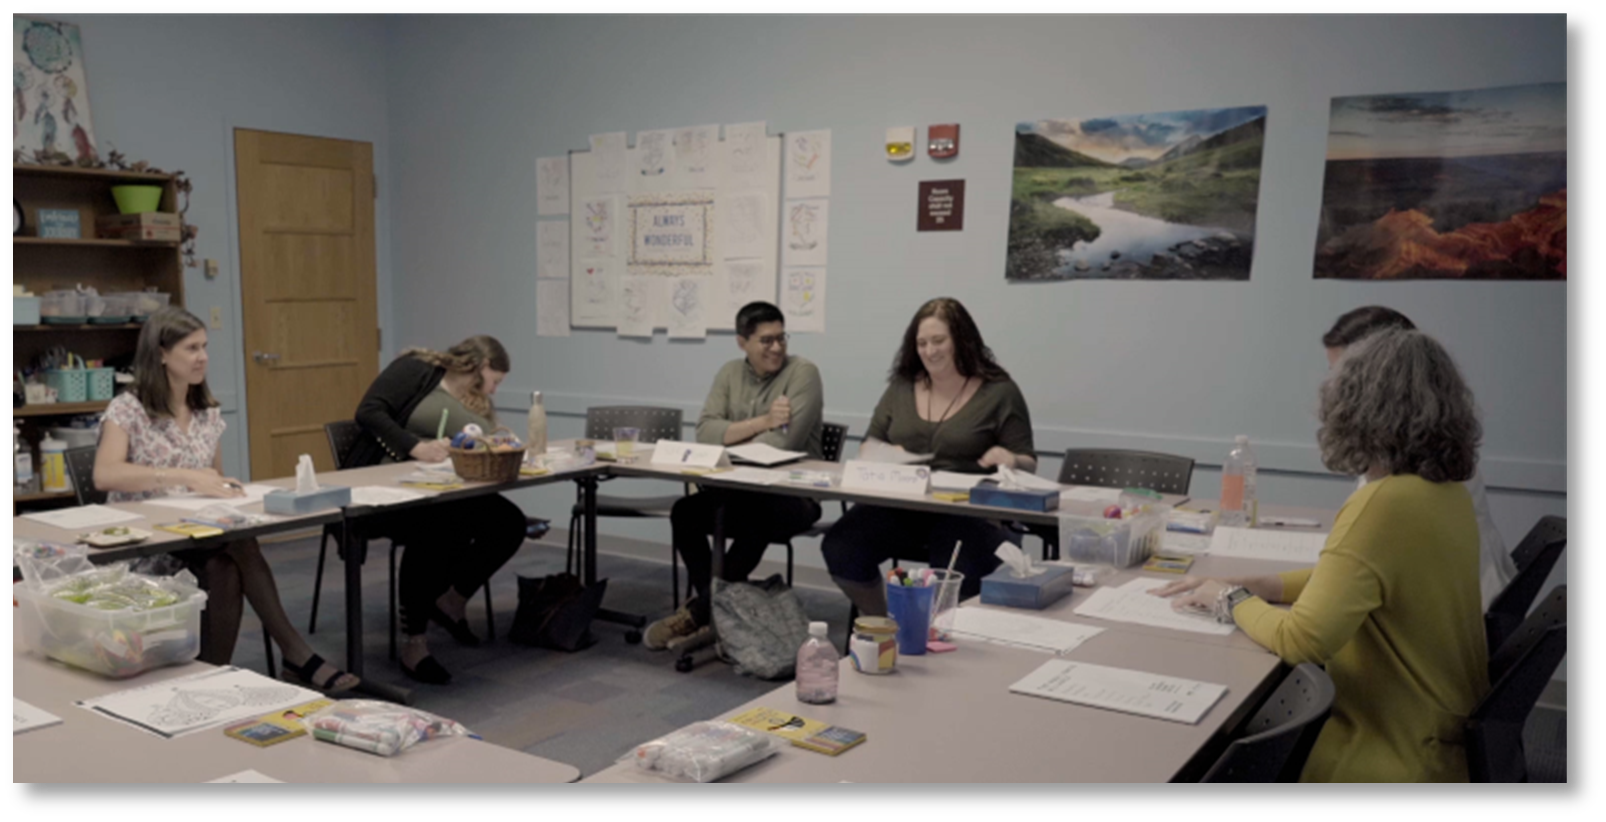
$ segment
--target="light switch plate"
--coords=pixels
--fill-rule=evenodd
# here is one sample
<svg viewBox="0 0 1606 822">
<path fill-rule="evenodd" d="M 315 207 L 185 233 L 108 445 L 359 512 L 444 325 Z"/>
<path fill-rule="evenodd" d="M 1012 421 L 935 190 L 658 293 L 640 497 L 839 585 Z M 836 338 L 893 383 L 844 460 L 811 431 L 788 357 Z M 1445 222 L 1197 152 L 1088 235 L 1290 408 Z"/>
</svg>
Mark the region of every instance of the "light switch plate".
<svg viewBox="0 0 1606 822">
<path fill-rule="evenodd" d="M 216 279 L 219 273 L 219 269 L 218 262 L 214 259 L 206 259 L 204 265 L 204 274 L 207 279 Z"/>
<path fill-rule="evenodd" d="M 223 329 L 223 324 L 222 311 L 220 306 L 212 306 L 210 314 L 210 327 L 213 329 Z"/>
</svg>

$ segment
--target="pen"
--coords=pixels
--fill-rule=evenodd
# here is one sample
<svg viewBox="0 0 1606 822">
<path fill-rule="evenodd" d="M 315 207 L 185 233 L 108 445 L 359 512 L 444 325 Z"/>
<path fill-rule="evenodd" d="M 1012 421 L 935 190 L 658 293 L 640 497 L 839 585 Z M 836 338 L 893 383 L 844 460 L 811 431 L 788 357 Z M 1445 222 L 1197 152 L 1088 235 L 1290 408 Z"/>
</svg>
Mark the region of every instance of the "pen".
<svg viewBox="0 0 1606 822">
<path fill-rule="evenodd" d="M 449 409 L 443 408 L 438 426 L 436 439 L 443 439 L 449 415 Z"/>
<path fill-rule="evenodd" d="M 1260 517 L 1260 524 L 1264 526 L 1302 527 L 1313 528 L 1318 528 L 1322 526 L 1318 521 L 1309 519 L 1288 517 Z"/>
</svg>

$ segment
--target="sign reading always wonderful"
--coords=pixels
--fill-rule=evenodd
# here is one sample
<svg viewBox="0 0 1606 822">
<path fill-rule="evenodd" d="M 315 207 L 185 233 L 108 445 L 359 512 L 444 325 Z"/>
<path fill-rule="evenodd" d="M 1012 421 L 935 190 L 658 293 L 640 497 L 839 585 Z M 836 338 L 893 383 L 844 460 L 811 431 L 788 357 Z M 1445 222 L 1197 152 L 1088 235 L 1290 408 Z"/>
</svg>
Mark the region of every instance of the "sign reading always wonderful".
<svg viewBox="0 0 1606 822">
<path fill-rule="evenodd" d="M 708 191 L 691 193 L 642 195 L 632 196 L 629 201 L 630 248 L 628 265 L 632 274 L 694 275 L 711 274 L 715 255 L 714 221 L 713 217 L 714 199 Z"/>
</svg>

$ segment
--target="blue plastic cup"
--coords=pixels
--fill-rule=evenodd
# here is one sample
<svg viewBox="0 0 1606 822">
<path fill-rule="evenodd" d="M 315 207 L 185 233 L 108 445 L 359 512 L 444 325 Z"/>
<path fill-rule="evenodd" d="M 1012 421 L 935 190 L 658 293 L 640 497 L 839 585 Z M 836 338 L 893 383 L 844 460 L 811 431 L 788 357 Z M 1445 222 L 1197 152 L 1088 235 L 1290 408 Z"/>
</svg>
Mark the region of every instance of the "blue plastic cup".
<svg viewBox="0 0 1606 822">
<path fill-rule="evenodd" d="M 922 655 L 926 653 L 929 630 L 936 587 L 908 587 L 890 583 L 886 586 L 889 615 L 898 624 L 896 638 L 899 655 Z"/>
</svg>

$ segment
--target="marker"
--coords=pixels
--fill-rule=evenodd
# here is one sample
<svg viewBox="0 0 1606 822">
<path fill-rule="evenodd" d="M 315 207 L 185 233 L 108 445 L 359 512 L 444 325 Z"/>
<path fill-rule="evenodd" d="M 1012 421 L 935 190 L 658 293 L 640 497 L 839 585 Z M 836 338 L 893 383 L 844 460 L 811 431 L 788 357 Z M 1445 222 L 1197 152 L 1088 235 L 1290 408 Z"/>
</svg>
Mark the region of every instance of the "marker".
<svg viewBox="0 0 1606 822">
<path fill-rule="evenodd" d="M 443 408 L 441 413 L 441 417 L 438 426 L 436 439 L 443 439 L 449 415 L 449 409 Z"/>
</svg>

